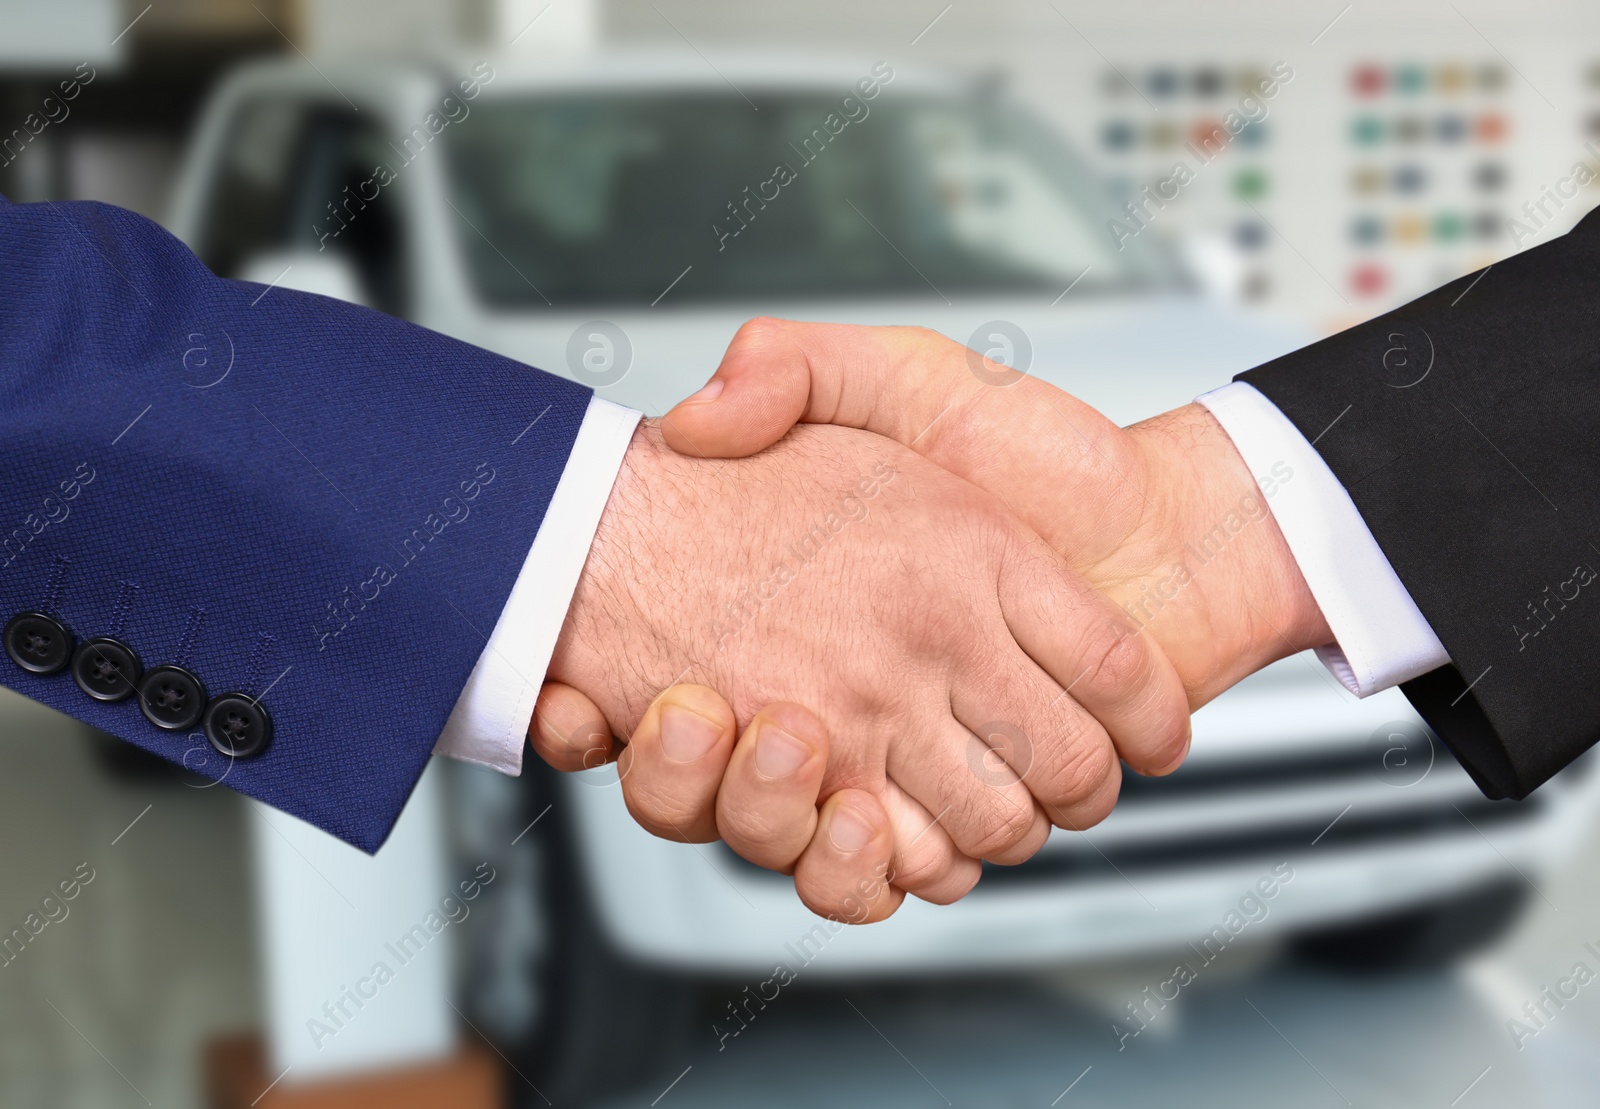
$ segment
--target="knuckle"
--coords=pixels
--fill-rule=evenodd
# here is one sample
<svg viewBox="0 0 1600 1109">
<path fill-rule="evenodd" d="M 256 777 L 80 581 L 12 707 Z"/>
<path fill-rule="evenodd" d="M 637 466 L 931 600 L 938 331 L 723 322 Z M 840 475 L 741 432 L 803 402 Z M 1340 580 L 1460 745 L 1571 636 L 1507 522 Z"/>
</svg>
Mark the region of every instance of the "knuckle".
<svg viewBox="0 0 1600 1109">
<path fill-rule="evenodd" d="M 1050 779 L 1051 803 L 1059 805 L 1077 805 L 1101 792 L 1116 769 L 1117 755 L 1109 740 L 1102 737 L 1099 741 L 1078 743 L 1073 746 L 1068 757 Z"/>
<path fill-rule="evenodd" d="M 967 757 L 970 770 L 977 779 L 991 786 L 1002 786 L 1013 781 L 1020 781 L 1027 785 L 1033 770 L 1035 753 L 1033 744 L 1026 730 L 1000 719 L 975 729 L 981 743 L 969 747 Z"/>
<path fill-rule="evenodd" d="M 740 346 L 747 344 L 761 345 L 781 333 L 783 326 L 783 322 L 773 317 L 765 316 L 757 316 L 748 320 L 739 327 L 731 345 Z"/>
<path fill-rule="evenodd" d="M 1095 623 L 1095 630 L 1084 645 L 1083 652 L 1088 668 L 1085 677 L 1091 688 L 1113 696 L 1117 700 L 1124 700 L 1142 686 L 1149 671 L 1149 648 L 1143 639 L 1120 623 Z"/>
<path fill-rule="evenodd" d="M 1061 826 L 1072 832 L 1083 832 L 1096 826 L 1106 819 L 1114 809 L 1118 794 L 1113 791 L 1108 793 L 1102 798 L 1095 798 L 1058 810 Z"/>
<path fill-rule="evenodd" d="M 898 325 L 893 329 L 908 341 L 925 347 L 934 348 L 947 347 L 954 342 L 936 329 L 922 325 Z"/>
<path fill-rule="evenodd" d="M 894 884 L 908 891 L 917 892 L 941 885 L 949 878 L 954 867 L 954 860 L 944 851 L 935 846 L 916 845 L 908 850 L 897 854 L 894 869 Z"/>
<path fill-rule="evenodd" d="M 900 329 L 909 347 L 919 355 L 920 370 L 925 381 L 951 377 L 957 365 L 965 365 L 966 349 L 964 345 L 934 328 L 916 325 L 905 325 Z"/>
<path fill-rule="evenodd" d="M 1038 852 L 1048 837 L 1051 825 L 1030 812 L 1030 818 L 1022 832 L 1009 847 L 982 857 L 1000 865 L 1014 865 L 1024 862 Z"/>
<path fill-rule="evenodd" d="M 1012 802 L 990 809 L 986 825 L 972 841 L 969 853 L 980 858 L 998 860 L 1011 857 L 1035 834 L 1035 816 L 1032 806 Z"/>
<path fill-rule="evenodd" d="M 1113 761 L 1111 773 L 1103 780 L 1099 789 L 1086 794 L 1078 800 L 1065 802 L 1050 809 L 1057 825 L 1074 832 L 1084 831 L 1100 823 L 1113 811 L 1119 797 L 1121 780 L 1120 768 Z"/>
<path fill-rule="evenodd" d="M 966 349 L 961 344 L 929 326 L 903 325 L 894 329 L 903 349 L 910 357 L 905 369 L 917 386 L 922 389 L 948 386 L 950 382 L 960 380 L 956 377 L 957 367 L 965 364 Z"/>
</svg>

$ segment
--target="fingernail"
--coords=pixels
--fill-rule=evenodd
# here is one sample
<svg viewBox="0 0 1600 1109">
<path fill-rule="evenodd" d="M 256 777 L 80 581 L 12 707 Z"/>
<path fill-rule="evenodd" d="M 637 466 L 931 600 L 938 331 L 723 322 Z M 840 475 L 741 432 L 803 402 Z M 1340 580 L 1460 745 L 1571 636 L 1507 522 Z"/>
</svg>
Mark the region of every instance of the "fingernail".
<svg viewBox="0 0 1600 1109">
<path fill-rule="evenodd" d="M 837 849 L 846 853 L 854 853 L 866 845 L 872 836 L 872 829 L 863 819 L 847 807 L 840 807 L 834 813 L 829 825 L 829 839 Z"/>
<path fill-rule="evenodd" d="M 769 723 L 763 723 L 758 734 L 755 756 L 755 768 L 764 778 L 777 779 L 788 777 L 796 772 L 809 756 L 811 752 L 809 747 L 777 726 Z"/>
<path fill-rule="evenodd" d="M 668 758 L 681 763 L 693 762 L 708 753 L 719 739 L 720 729 L 711 721 L 689 710 L 672 705 L 662 707 L 661 734 L 661 747 Z"/>
<path fill-rule="evenodd" d="M 686 399 L 681 403 L 703 403 L 712 401 L 719 397 L 724 388 L 724 381 L 720 378 L 715 378 L 704 387 Z"/>
</svg>

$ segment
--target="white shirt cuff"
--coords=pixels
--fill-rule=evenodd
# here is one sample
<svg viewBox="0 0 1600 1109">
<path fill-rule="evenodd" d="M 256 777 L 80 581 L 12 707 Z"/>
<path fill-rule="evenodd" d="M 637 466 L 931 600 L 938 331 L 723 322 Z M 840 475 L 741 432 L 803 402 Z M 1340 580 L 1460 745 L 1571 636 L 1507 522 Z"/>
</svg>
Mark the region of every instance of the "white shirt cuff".
<svg viewBox="0 0 1600 1109">
<path fill-rule="evenodd" d="M 434 748 L 434 754 L 481 764 L 511 775 L 520 775 L 527 731 L 537 697 L 601 517 L 641 413 L 594 396 L 591 401 L 535 539 L 493 631 Z"/>
<path fill-rule="evenodd" d="M 1389 563 L 1342 484 L 1310 443 L 1281 411 L 1248 383 L 1235 382 L 1196 398 L 1215 416 L 1254 475 L 1273 473 L 1276 480 L 1262 490 L 1268 505 L 1336 641 L 1316 649 L 1318 657 L 1344 686 L 1362 698 L 1448 664 L 1448 654 Z M 1286 465 L 1289 476 L 1278 476 Z"/>
</svg>

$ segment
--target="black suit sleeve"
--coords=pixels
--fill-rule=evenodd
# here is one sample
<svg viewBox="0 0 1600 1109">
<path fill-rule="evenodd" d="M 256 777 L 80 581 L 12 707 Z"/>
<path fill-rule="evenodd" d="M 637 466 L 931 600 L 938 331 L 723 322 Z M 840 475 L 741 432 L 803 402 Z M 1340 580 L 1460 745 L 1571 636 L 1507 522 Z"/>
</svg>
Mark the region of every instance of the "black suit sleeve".
<svg viewBox="0 0 1600 1109">
<path fill-rule="evenodd" d="M 1402 691 L 1491 797 L 1524 797 L 1600 739 L 1600 426 L 1600 213 L 1592 213 L 1570 233 L 1439 289 L 1396 310 L 1239 376 L 1271 399 L 1316 448 L 1343 484 L 1400 578 L 1444 645 L 1453 663 L 1405 684 Z"/>
</svg>

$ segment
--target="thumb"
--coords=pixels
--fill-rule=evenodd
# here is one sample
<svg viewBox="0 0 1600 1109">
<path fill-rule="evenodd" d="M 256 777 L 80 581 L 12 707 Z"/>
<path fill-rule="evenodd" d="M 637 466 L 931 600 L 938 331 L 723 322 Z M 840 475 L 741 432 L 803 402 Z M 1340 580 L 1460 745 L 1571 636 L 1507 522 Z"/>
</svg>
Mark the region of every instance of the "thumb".
<svg viewBox="0 0 1600 1109">
<path fill-rule="evenodd" d="M 688 456 L 730 458 L 750 456 L 775 443 L 806 414 L 812 388 L 811 371 L 801 347 L 794 341 L 793 329 L 805 326 L 787 321 L 761 318 L 748 321 L 738 330 L 708 385 L 670 410 L 662 419 L 664 438 L 672 449 Z"/>
<path fill-rule="evenodd" d="M 741 326 L 708 385 L 672 409 L 662 420 L 663 434 L 670 448 L 692 457 L 748 457 L 776 442 L 798 422 L 827 423 L 870 430 L 908 444 L 947 408 L 984 387 L 966 366 L 971 352 L 934 332 L 922 328 L 826 324 L 758 318 Z"/>
</svg>

